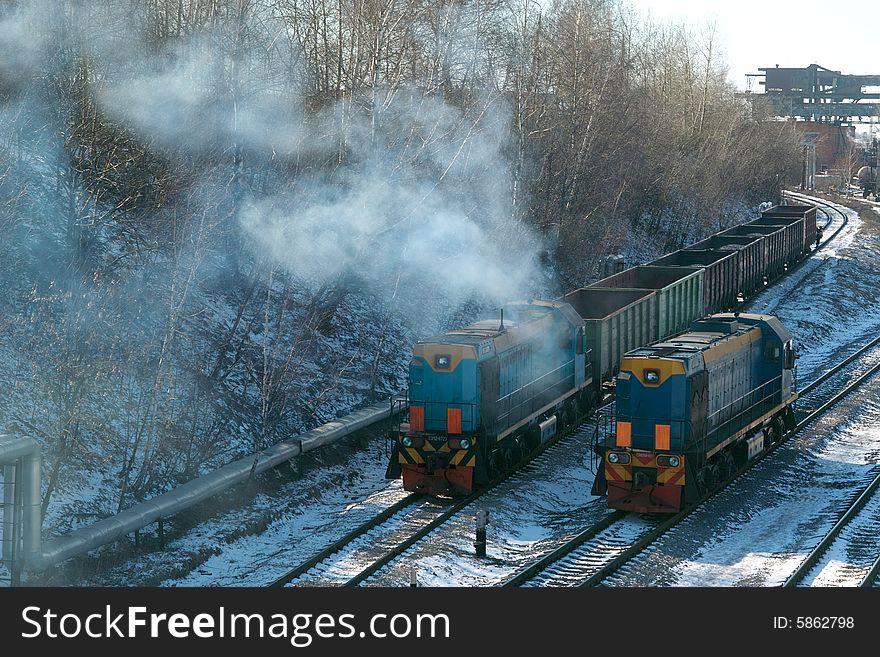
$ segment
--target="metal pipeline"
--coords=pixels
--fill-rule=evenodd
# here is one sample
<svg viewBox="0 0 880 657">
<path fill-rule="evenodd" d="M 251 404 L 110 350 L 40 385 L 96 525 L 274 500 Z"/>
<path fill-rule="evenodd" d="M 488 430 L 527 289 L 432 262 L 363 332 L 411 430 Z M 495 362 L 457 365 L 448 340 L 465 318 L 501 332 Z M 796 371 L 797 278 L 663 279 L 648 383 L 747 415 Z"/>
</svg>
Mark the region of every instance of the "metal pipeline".
<svg viewBox="0 0 880 657">
<path fill-rule="evenodd" d="M 240 459 L 149 500 L 136 505 L 115 516 L 104 519 L 60 537 L 54 538 L 45 543 L 41 554 L 33 554 L 28 566 L 39 571 L 118 539 L 158 520 L 169 517 L 234 485 L 248 480 L 255 475 L 300 455 L 336 441 L 345 436 L 390 417 L 392 405 L 385 402 L 362 409 L 298 436 L 294 439 L 283 441 L 267 449 Z"/>
<path fill-rule="evenodd" d="M 13 552 L 13 543 L 15 539 L 16 507 L 21 510 L 21 527 L 22 557 L 27 564 L 40 554 L 41 547 L 40 446 L 34 440 L 27 438 L 12 438 L 0 434 L 0 464 L 4 464 L 4 478 L 3 557 L 11 560 Z M 16 476 L 20 477 L 17 500 L 15 493 Z M 18 467 L 10 465 L 18 462 Z M 7 502 L 12 497 L 12 503 Z"/>
<path fill-rule="evenodd" d="M 30 563 L 41 554 L 41 456 L 38 446 L 31 455 L 21 458 L 21 484 L 19 488 L 21 499 L 22 525 L 22 543 L 24 560 L 26 564 Z"/>
<path fill-rule="evenodd" d="M 39 446 L 34 440 L 27 438 L 13 438 L 6 435 L 0 434 L 0 463 L 6 464 L 13 463 L 22 457 L 29 456 L 35 453 L 39 453 Z"/>
<path fill-rule="evenodd" d="M 17 469 L 15 465 L 3 465 L 3 508 L 2 531 L 2 561 L 8 564 L 12 562 L 13 556 L 14 529 L 15 525 L 15 482 Z"/>
</svg>

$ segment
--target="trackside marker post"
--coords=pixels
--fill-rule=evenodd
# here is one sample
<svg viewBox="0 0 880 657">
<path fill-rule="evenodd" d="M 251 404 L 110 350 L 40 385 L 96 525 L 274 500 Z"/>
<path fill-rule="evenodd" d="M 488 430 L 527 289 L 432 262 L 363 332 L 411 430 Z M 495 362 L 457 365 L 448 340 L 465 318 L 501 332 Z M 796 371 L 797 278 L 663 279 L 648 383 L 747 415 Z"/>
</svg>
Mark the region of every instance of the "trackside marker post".
<svg viewBox="0 0 880 657">
<path fill-rule="evenodd" d="M 481 557 L 486 557 L 486 528 L 488 524 L 488 512 L 484 509 L 479 509 L 476 514 L 476 539 L 474 544 L 476 552 L 476 556 Z"/>
</svg>

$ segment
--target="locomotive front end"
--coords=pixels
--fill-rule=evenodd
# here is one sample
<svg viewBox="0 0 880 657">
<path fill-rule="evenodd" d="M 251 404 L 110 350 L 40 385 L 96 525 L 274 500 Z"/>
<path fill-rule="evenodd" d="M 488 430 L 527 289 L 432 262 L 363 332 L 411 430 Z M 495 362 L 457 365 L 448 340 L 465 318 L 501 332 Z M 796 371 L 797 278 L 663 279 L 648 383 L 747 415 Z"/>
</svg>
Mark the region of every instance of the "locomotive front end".
<svg viewBox="0 0 880 657">
<path fill-rule="evenodd" d="M 664 513 L 675 512 L 681 508 L 685 478 L 685 457 L 680 451 L 687 431 L 685 409 L 679 414 L 669 415 L 686 388 L 685 365 L 682 361 L 653 358 L 623 358 L 618 378 L 618 412 L 612 440 L 603 460 L 609 507 L 617 509 L 645 513 Z"/>
<path fill-rule="evenodd" d="M 603 463 L 594 483 L 593 494 L 607 494 L 610 508 L 647 513 L 671 513 L 706 497 L 781 438 L 785 428 L 795 427 L 792 405 L 798 396 L 793 386 L 794 354 L 792 337 L 776 318 L 768 315 L 719 313 L 693 322 L 689 331 L 629 352 L 622 360 L 617 382 L 616 423 L 597 448 Z"/>
<path fill-rule="evenodd" d="M 407 409 L 398 416 L 402 419 L 392 431 L 396 457 L 389 466 L 388 477 L 402 475 L 404 490 L 434 495 L 466 495 L 473 492 L 478 443 L 479 409 L 477 391 L 476 351 L 472 346 L 435 343 L 417 344 L 410 366 Z"/>
</svg>

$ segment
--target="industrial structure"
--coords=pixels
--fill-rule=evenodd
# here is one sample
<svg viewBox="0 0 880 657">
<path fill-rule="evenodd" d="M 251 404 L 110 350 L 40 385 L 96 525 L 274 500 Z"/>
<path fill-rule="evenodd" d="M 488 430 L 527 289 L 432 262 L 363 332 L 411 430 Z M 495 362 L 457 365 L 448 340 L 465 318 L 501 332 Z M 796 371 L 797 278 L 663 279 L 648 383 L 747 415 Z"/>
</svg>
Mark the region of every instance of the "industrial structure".
<svg viewBox="0 0 880 657">
<path fill-rule="evenodd" d="M 846 123 L 864 123 L 880 115 L 880 92 L 867 90 L 872 87 L 880 87 L 880 75 L 849 75 L 813 64 L 805 68 L 760 68 L 761 73 L 747 75 L 754 78 L 765 78 L 757 82 L 766 89 L 763 95 L 758 96 L 769 105 L 775 115 L 793 117 L 823 123 L 841 124 Z"/>
<path fill-rule="evenodd" d="M 874 137 L 870 145 L 865 149 L 863 161 L 864 165 L 859 170 L 857 174 L 858 180 L 864 196 L 866 197 L 870 194 L 878 195 L 878 150 L 880 150 L 877 137 Z"/>
<path fill-rule="evenodd" d="M 825 186 L 847 190 L 858 169 L 858 183 L 865 195 L 876 192 L 876 155 L 871 156 L 871 146 L 861 147 L 856 140 L 855 124 L 876 123 L 880 117 L 880 74 L 850 75 L 813 64 L 805 68 L 759 68 L 760 73 L 747 75 L 749 91 L 745 95 L 760 114 L 789 118 L 799 135 L 804 154 L 801 184 L 802 189 L 814 189 Z M 754 80 L 765 89 L 763 94 L 750 93 Z"/>
</svg>

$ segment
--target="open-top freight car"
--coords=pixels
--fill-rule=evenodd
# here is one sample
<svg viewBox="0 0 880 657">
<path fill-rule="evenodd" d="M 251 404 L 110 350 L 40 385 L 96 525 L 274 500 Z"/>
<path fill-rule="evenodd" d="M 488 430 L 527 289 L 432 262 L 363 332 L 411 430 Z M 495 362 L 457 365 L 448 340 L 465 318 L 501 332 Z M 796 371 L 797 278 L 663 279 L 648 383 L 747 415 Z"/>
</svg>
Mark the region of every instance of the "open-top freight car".
<svg viewBox="0 0 880 657">
<path fill-rule="evenodd" d="M 536 300 L 507 305 L 503 314 L 416 344 L 410 367 L 407 399 L 393 401 L 403 408 L 391 432 L 392 452 L 386 476 L 393 478 L 403 476 L 405 490 L 454 495 L 467 494 L 523 457 L 528 457 L 539 444 L 574 422 L 602 398 L 602 385 L 614 381 L 625 354 L 679 331 L 703 315 L 734 308 L 742 291 L 755 287 L 757 280 L 770 281 L 785 266 L 809 253 L 811 233 L 803 226 L 810 207 L 800 206 L 800 218 L 769 210 L 763 224 L 741 226 L 745 239 L 715 238 L 571 292 L 553 301 Z"/>
<path fill-rule="evenodd" d="M 763 274 L 763 284 L 765 285 L 785 272 L 784 234 L 780 226 L 773 226 L 739 225 L 721 232 L 718 236 L 752 237 L 760 240 L 763 252 L 759 261 Z"/>
<path fill-rule="evenodd" d="M 817 239 L 816 208 L 812 206 L 798 205 L 776 206 L 762 212 L 761 217 L 744 225 L 748 227 L 769 226 L 778 228 L 782 233 L 782 238 L 785 269 L 789 268 L 798 262 L 815 247 Z"/>
<path fill-rule="evenodd" d="M 592 360 L 594 381 L 598 384 L 612 381 L 617 372 L 623 354 L 638 345 L 650 342 L 657 333 L 657 293 L 648 289 L 618 289 L 589 287 L 575 290 L 561 297 L 560 301 L 570 305 L 581 318 Z"/>
<path fill-rule="evenodd" d="M 657 331 L 655 339 L 660 339 L 684 330 L 694 318 L 703 316 L 703 269 L 698 267 L 665 267 L 647 265 L 636 266 L 591 284 L 587 288 L 640 289 L 654 290 L 657 294 L 655 323 Z M 576 309 L 585 305 L 579 304 Z"/>
<path fill-rule="evenodd" d="M 795 204 L 787 204 L 774 206 L 761 212 L 761 222 L 771 226 L 773 219 L 803 219 L 801 226 L 803 230 L 803 235 L 802 239 L 803 247 L 802 253 L 806 254 L 810 251 L 816 242 L 817 230 L 817 208 L 811 205 Z M 753 224 L 758 222 L 750 222 Z"/>
<path fill-rule="evenodd" d="M 737 290 L 737 299 L 742 302 L 763 288 L 764 284 L 763 276 L 766 257 L 763 238 L 755 236 L 716 235 L 685 248 L 688 250 L 710 250 L 723 252 L 727 251 L 736 252 Z"/>
<path fill-rule="evenodd" d="M 653 266 L 699 268 L 704 270 L 703 288 L 704 294 L 703 306 L 705 312 L 709 313 L 734 308 L 737 302 L 738 278 L 737 274 L 738 264 L 737 254 L 731 251 L 711 249 L 680 250 L 657 259 L 649 264 Z"/>
</svg>

